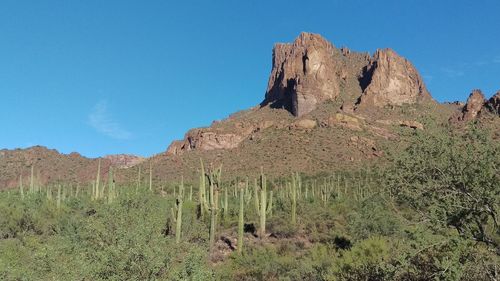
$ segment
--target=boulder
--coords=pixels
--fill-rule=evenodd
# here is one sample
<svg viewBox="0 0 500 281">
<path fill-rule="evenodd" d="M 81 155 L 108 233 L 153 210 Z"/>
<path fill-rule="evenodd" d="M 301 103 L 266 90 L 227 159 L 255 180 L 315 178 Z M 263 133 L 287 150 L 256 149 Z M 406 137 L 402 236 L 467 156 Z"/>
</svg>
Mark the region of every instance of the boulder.
<svg viewBox="0 0 500 281">
<path fill-rule="evenodd" d="M 351 130 L 360 131 L 362 130 L 362 125 L 363 121 L 361 119 L 345 114 L 340 113 L 336 113 L 335 115 L 329 117 L 328 122 L 328 126 L 335 126 L 335 125 L 347 128 Z"/>
<path fill-rule="evenodd" d="M 292 124 L 291 128 L 302 129 L 313 129 L 317 126 L 317 122 L 315 120 L 307 119 L 300 119 Z"/>
</svg>

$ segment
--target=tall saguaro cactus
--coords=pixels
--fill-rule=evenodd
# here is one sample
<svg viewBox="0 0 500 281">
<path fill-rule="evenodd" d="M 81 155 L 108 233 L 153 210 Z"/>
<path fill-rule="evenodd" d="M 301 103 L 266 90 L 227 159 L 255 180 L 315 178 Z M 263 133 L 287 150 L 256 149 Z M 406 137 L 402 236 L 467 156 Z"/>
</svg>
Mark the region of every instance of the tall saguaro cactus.
<svg viewBox="0 0 500 281">
<path fill-rule="evenodd" d="M 223 213 L 223 217 L 226 222 L 228 215 L 228 188 L 229 187 L 225 186 L 224 191 L 224 198 Z"/>
<path fill-rule="evenodd" d="M 262 170 L 261 169 L 260 184 L 260 201 L 257 197 L 256 201 L 259 217 L 259 233 L 261 238 L 263 238 L 266 232 L 266 215 L 270 213 L 272 207 L 272 203 L 268 205 L 267 202 L 267 180 Z"/>
<path fill-rule="evenodd" d="M 295 173 L 297 174 L 292 174 L 292 178 L 291 195 L 292 207 L 291 221 L 294 226 L 296 223 L 296 218 L 297 198 L 297 191 L 299 187 L 300 189 L 301 184 L 300 180 L 301 181 L 299 173 Z"/>
<path fill-rule="evenodd" d="M 151 193 L 152 191 L 152 161 L 150 161 L 149 177 L 149 189 Z"/>
<path fill-rule="evenodd" d="M 218 207 L 218 195 L 221 179 L 221 175 L 222 167 L 219 167 L 218 169 L 210 171 L 206 175 L 209 181 L 209 201 L 210 221 L 209 240 L 210 246 L 210 250 L 212 250 L 215 243 L 215 236 L 217 223 Z"/>
<path fill-rule="evenodd" d="M 172 220 L 176 223 L 176 228 L 175 232 L 176 242 L 177 244 L 180 243 L 182 227 L 182 212 L 183 204 L 184 190 L 184 186 L 182 183 L 179 187 L 178 197 L 177 198 L 175 207 L 171 209 L 172 216 Z"/>
<path fill-rule="evenodd" d="M 244 224 L 244 190 L 242 187 L 239 192 L 239 207 L 238 226 L 238 242 L 237 247 L 238 253 L 242 254 L 243 248 L 243 244 Z"/>
<path fill-rule="evenodd" d="M 101 160 L 99 157 L 98 162 L 98 164 L 96 180 L 95 185 L 95 198 L 98 199 L 100 198 L 100 174 L 101 164 Z"/>
<path fill-rule="evenodd" d="M 60 209 L 61 201 L 61 185 L 58 185 L 57 198 L 57 209 Z"/>
<path fill-rule="evenodd" d="M 20 174 L 19 181 L 19 186 L 21 197 L 24 201 L 24 190 L 23 185 L 22 174 Z"/>
<path fill-rule="evenodd" d="M 200 157 L 201 170 L 200 177 L 199 193 L 198 191 L 199 201 L 199 207 L 198 205 L 200 217 L 204 218 L 204 215 L 208 208 L 206 198 L 206 176 L 203 161 Z"/>
<path fill-rule="evenodd" d="M 30 182 L 30 193 L 33 193 L 34 191 L 34 165 L 31 166 Z"/>
<path fill-rule="evenodd" d="M 137 193 L 141 184 L 141 167 L 142 166 L 138 165 L 138 175 L 136 189 L 136 193 Z"/>
<path fill-rule="evenodd" d="M 108 203 L 112 203 L 112 202 L 115 198 L 115 185 L 114 181 L 113 170 L 111 166 L 110 167 L 108 173 Z M 78 190 L 77 188 L 77 192 L 78 194 Z M 77 187 L 78 189 L 78 184 Z"/>
</svg>

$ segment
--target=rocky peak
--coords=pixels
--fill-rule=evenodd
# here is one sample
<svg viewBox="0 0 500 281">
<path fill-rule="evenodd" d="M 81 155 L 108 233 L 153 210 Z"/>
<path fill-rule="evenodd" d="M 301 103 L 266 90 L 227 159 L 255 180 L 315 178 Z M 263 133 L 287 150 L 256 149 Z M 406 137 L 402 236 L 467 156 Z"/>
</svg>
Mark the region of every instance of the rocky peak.
<svg viewBox="0 0 500 281">
<path fill-rule="evenodd" d="M 469 96 L 465 105 L 462 110 L 462 114 L 459 118 L 459 121 L 469 121 L 475 119 L 478 115 L 483 107 L 485 103 L 485 98 L 481 90 L 475 88 Z"/>
<path fill-rule="evenodd" d="M 363 92 L 358 103 L 358 107 L 374 106 L 381 107 L 388 105 L 393 105 L 414 104 L 426 100 L 433 100 L 425 87 L 423 80 L 414 66 L 406 59 L 400 56 L 393 49 L 378 49 L 365 69 L 360 81 Z"/>
<path fill-rule="evenodd" d="M 499 91 L 487 101 L 486 106 L 488 109 L 490 111 L 495 114 L 500 115 L 500 91 Z"/>
<path fill-rule="evenodd" d="M 299 37 L 291 44 L 285 43 L 276 44 L 273 50 L 273 63 L 271 75 L 269 80 L 265 98 L 261 104 L 262 106 L 269 105 L 276 108 L 284 108 L 291 112 L 294 116 L 301 116 L 315 109 L 317 104 L 325 100 L 335 98 L 340 94 L 339 78 L 339 65 L 333 58 L 333 54 L 338 51 L 332 44 L 319 35 L 310 33 L 301 33 Z"/>
</svg>

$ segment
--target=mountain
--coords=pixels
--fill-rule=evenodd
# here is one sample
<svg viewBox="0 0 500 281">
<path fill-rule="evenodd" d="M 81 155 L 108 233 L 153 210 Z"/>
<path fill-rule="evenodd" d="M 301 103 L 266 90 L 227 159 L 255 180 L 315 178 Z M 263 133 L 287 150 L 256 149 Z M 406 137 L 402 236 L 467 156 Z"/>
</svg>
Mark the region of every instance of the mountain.
<svg viewBox="0 0 500 281">
<path fill-rule="evenodd" d="M 9 150 L 6 149 L 0 150 L 0 187 L 5 188 L 18 186 L 21 176 L 24 186 L 28 186 L 30 184 L 33 166 L 33 174 L 34 184 L 39 184 L 44 185 L 48 183 L 64 182 L 71 183 L 86 183 L 95 178 L 97 172 L 98 160 L 86 158 L 75 152 L 68 154 L 60 154 L 57 150 L 51 149 L 41 146 L 35 146 L 30 148 Z M 103 172 L 108 170 L 111 162 L 104 159 L 101 164 Z"/>
<path fill-rule="evenodd" d="M 421 76 L 411 62 L 389 49 L 379 49 L 371 56 L 367 53 L 354 52 L 345 47 L 337 48 L 318 34 L 302 33 L 294 42 L 275 44 L 273 51 L 271 72 L 263 101 L 256 107 L 236 113 L 221 121 L 214 121 L 210 127 L 193 129 L 187 132 L 183 140 L 174 141 L 165 152 L 150 159 L 157 171 L 156 178 L 179 179 L 181 174 L 195 179 L 200 158 L 215 165 L 223 164 L 225 172 L 231 176 L 255 175 L 262 166 L 266 172 L 276 176 L 288 174 L 292 171 L 301 171 L 310 174 L 344 169 L 383 160 L 385 152 L 398 151 L 412 136 L 414 130 L 443 130 L 450 123 L 462 126 L 472 121 L 488 120 L 488 124 L 496 131 L 500 128 L 498 115 L 499 93 L 487 101 L 482 98 L 478 109 L 470 97 L 466 104 L 436 102 L 427 89 Z M 482 113 L 470 114 L 470 110 Z M 456 118 L 464 114 L 468 117 Z M 432 125 L 427 129 L 425 124 Z"/>
<path fill-rule="evenodd" d="M 276 43 L 272 53 L 272 68 L 263 100 L 254 107 L 235 113 L 223 120 L 215 121 L 208 127 L 190 129 L 183 139 L 172 142 L 166 151 L 147 159 L 123 155 L 103 157 L 103 170 L 104 177 L 110 165 L 121 167 L 117 172 L 117 179 L 121 181 L 135 181 L 140 169 L 146 172 L 152 166 L 154 182 L 178 180 L 183 176 L 187 180 L 197 180 L 201 158 L 207 166 L 223 164 L 223 174 L 228 177 L 257 175 L 262 167 L 269 176 L 289 175 L 293 170 L 311 174 L 324 173 L 377 163 L 383 164 L 386 153 L 396 153 L 407 144 L 419 129 L 443 134 L 450 123 L 457 131 L 472 121 L 491 128 L 496 134 L 496 139 L 500 138 L 500 91 L 487 100 L 480 90 L 474 90 L 466 103 L 438 103 L 432 98 L 421 76 L 412 63 L 392 49 L 378 49 L 373 54 L 356 52 L 344 47 L 338 48 L 318 34 L 301 33 L 293 43 Z M 0 159 L 0 186 L 15 186 L 21 173 L 25 179 L 32 164 L 40 171 L 42 182 L 52 182 L 61 179 L 72 181 L 89 182 L 94 178 L 98 160 L 85 158 L 77 154 L 64 155 L 52 150 L 37 147 L 24 150 L 3 150 Z"/>
</svg>

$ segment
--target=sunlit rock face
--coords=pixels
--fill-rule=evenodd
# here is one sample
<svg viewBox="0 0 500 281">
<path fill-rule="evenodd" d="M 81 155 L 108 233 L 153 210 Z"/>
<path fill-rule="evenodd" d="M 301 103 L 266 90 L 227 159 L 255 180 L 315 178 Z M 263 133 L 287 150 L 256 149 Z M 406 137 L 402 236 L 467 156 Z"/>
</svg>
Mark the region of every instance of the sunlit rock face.
<svg viewBox="0 0 500 281">
<path fill-rule="evenodd" d="M 363 93 L 358 103 L 358 107 L 371 107 L 369 106 L 382 107 L 388 105 L 394 105 L 413 104 L 432 99 L 426 88 L 422 79 L 415 67 L 406 59 L 400 56 L 394 51 L 390 49 L 377 50 L 363 74 Z"/>
<path fill-rule="evenodd" d="M 341 70 L 338 62 L 334 59 L 333 54 L 336 50 L 334 46 L 322 37 L 320 35 L 308 33 L 301 33 L 299 37 L 291 44 L 276 44 L 273 50 L 273 66 L 269 80 L 265 98 L 261 105 L 266 105 L 270 104 L 272 107 L 285 108 L 294 115 L 299 117 L 310 112 L 316 108 L 317 104 L 329 99 L 334 99 L 339 95 L 340 91 L 339 83 Z"/>
</svg>

